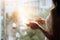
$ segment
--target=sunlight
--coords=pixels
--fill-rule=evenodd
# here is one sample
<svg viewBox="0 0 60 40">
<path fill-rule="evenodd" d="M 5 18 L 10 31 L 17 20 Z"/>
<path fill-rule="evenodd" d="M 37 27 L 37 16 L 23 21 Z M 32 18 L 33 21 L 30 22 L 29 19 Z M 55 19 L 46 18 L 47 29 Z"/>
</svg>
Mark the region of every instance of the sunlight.
<svg viewBox="0 0 60 40">
<path fill-rule="evenodd" d="M 15 27 L 16 27 L 16 23 L 13 23 L 12 26 Z"/>
<path fill-rule="evenodd" d="M 21 20 L 23 24 L 26 23 L 28 23 L 28 18 L 27 18 L 23 16 L 21 16 Z"/>
<path fill-rule="evenodd" d="M 2 36 L 5 39 L 7 36 L 9 37 L 7 38 L 8 40 L 15 40 L 16 39 L 16 37 L 19 37 L 20 40 L 20 35 L 22 34 L 22 35 L 26 35 L 27 33 L 29 33 L 27 36 L 31 36 L 29 35 L 31 33 L 30 31 L 32 31 L 32 32 L 34 35 L 32 35 L 35 40 L 34 36 L 37 36 L 34 33 L 36 33 L 31 30 L 30 29 L 26 24 L 28 24 L 29 22 L 35 22 L 37 24 L 34 20 L 37 18 L 40 17 L 40 13 L 41 13 L 42 16 L 41 17 L 44 15 L 42 14 L 44 12 L 44 14 L 46 13 L 47 14 L 48 12 L 46 13 L 45 11 L 47 10 L 45 9 L 45 11 L 43 11 L 44 8 L 47 8 L 51 6 L 51 1 L 48 0 L 48 1 L 46 1 L 46 3 L 45 3 L 46 5 L 43 4 L 43 2 L 40 2 L 40 0 L 4 0 L 4 5 L 1 6 L 3 7 L 3 10 L 2 10 L 5 15 L 5 16 L 2 14 L 2 16 L 4 16 L 4 17 L 2 17 L 2 18 L 0 17 L 1 19 L 4 19 L 0 22 L 0 25 L 1 25 L 1 22 L 2 22 L 2 26 L 7 23 L 6 27 L 2 27 L 2 33 L 3 33 Z M 7 36 L 6 37 L 4 37 L 7 34 Z M 41 25 L 38 24 L 40 27 Z M 5 21 L 2 21 L 5 20 Z M 26 37 L 29 38 L 29 37 Z M 43 8 L 41 9 L 41 8 Z M 40 11 L 42 11 L 40 12 Z M 46 17 L 44 16 L 44 17 Z M 5 18 L 5 17 L 7 17 Z M 29 30 L 27 31 L 27 30 Z M 7 33 L 5 34 L 5 33 Z M 23 38 L 23 39 L 25 39 Z M 41 0 L 42 1 L 42 0 Z M 49 2 L 49 3 L 48 3 Z M 40 3 L 41 3 L 41 4 Z M 1 14 L 0 15 L 1 15 Z M 6 15 L 7 14 L 7 15 Z M 1 27 L 0 27 L 1 28 Z M 0 31 L 1 31 L 1 30 Z M 29 31 L 29 32 L 28 32 Z M 0 35 L 1 36 L 1 35 Z M 18 39 L 17 39 L 18 40 Z M 27 40 L 28 40 L 28 39 Z"/>
<path fill-rule="evenodd" d="M 21 30 L 25 30 L 26 28 L 27 27 L 22 27 L 24 26 L 20 27 Z"/>
</svg>

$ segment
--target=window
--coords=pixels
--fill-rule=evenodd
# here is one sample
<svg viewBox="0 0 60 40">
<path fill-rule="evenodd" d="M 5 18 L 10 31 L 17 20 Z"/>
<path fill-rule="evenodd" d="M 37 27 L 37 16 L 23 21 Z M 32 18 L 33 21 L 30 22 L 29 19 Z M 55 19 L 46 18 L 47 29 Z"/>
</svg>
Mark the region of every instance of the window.
<svg viewBox="0 0 60 40">
<path fill-rule="evenodd" d="M 2 10 L 2 13 L 0 13 L 0 18 L 5 18 L 5 19 L 2 19 L 2 20 L 5 20 L 6 23 L 3 23 L 3 21 L 2 22 L 3 24 L 2 25 L 4 24 L 6 24 L 6 26 L 2 27 L 2 26 L 0 26 L 0 29 L 1 29 L 0 32 L 1 32 L 1 30 L 4 30 L 4 31 L 2 31 L 2 34 L 1 35 L 3 35 L 4 34 L 5 35 L 5 38 L 4 38 L 4 36 L 2 36 L 3 37 L 3 39 L 7 39 L 7 40 L 18 40 L 19 39 L 19 40 L 44 40 L 45 39 L 45 36 L 42 33 L 41 31 L 38 30 L 32 30 L 32 29 L 26 26 L 26 24 L 25 23 L 29 22 L 29 21 L 32 21 L 35 20 L 36 18 L 40 18 L 40 17 L 46 19 L 47 16 L 48 16 L 49 13 L 50 13 L 50 9 L 52 7 L 52 0 L 6 0 L 4 1 L 4 5 L 2 4 L 3 5 L 1 10 Z M 13 28 L 12 26 L 15 26 L 15 28 Z M 4 14 L 6 15 L 4 16 Z M 1 29 L 1 27 L 3 28 Z M 1 4 L 1 1 L 0 1 Z M 45 26 L 42 26 L 45 27 Z M 6 32 L 5 32 L 6 29 Z M 3 33 L 6 33 L 6 34 Z M 48 3 L 48 2 L 50 2 Z M 3 14 L 3 13 L 5 13 Z M 2 16 L 1 15 L 2 14 Z M 28 21 L 28 20 L 30 20 Z M 1 23 L 0 24 L 1 25 Z M 25 35 L 25 34 L 27 34 Z M 6 35 L 8 35 L 6 36 Z M 16 37 L 16 36 L 18 36 Z M 1 7 L 0 7 L 1 8 Z M 3 10 L 2 10 L 3 9 Z M 5 17 L 6 17 L 6 18 Z M 7 37 L 8 36 L 8 37 Z M 18 38 L 19 37 L 19 38 Z"/>
</svg>

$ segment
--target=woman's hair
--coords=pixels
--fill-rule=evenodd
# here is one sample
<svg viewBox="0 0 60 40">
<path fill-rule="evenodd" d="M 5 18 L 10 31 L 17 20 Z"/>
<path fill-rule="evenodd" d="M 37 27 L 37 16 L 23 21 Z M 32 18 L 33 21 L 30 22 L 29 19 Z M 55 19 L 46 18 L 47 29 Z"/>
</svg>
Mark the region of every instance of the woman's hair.
<svg viewBox="0 0 60 40">
<path fill-rule="evenodd" d="M 52 0 L 54 5 L 56 6 L 60 6 L 60 0 Z"/>
<path fill-rule="evenodd" d="M 54 5 L 55 5 L 55 9 L 54 7 L 51 11 L 52 20 L 52 24 L 53 34 L 54 37 L 52 38 L 55 40 L 60 40 L 60 0 L 52 0 Z"/>
</svg>

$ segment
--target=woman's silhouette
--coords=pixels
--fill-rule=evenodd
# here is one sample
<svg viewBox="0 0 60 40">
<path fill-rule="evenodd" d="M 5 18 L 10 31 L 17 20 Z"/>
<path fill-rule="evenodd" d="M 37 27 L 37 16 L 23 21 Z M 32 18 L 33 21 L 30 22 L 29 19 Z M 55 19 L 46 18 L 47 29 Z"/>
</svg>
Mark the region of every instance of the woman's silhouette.
<svg viewBox="0 0 60 40">
<path fill-rule="evenodd" d="M 48 28 L 49 29 L 45 30 L 40 26 L 38 25 L 40 23 L 37 21 L 39 20 L 36 21 L 38 24 L 35 23 L 33 22 L 28 23 L 30 24 L 26 24 L 29 26 L 33 29 L 38 29 L 42 31 L 44 35 L 49 39 L 47 40 L 60 40 L 60 0 L 52 0 L 54 5 L 54 8 L 52 9 L 50 14 L 46 22 L 47 22 L 47 26 Z"/>
</svg>

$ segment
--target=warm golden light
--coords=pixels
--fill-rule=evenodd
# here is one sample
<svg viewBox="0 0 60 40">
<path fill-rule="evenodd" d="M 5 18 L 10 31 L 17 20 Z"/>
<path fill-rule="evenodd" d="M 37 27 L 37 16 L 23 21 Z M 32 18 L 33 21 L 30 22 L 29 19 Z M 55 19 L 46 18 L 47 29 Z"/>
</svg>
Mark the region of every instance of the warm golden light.
<svg viewBox="0 0 60 40">
<path fill-rule="evenodd" d="M 28 23 L 28 18 L 24 16 L 21 15 L 21 20 L 22 24 Z"/>
</svg>

